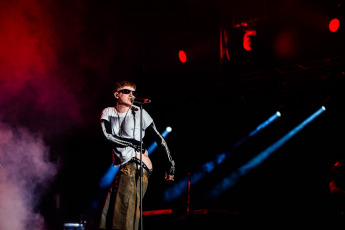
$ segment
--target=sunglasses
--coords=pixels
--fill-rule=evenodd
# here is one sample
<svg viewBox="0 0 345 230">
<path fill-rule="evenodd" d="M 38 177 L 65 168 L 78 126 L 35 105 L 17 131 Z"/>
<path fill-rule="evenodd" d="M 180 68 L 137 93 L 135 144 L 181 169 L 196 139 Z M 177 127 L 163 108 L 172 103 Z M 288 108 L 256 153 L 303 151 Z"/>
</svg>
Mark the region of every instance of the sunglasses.
<svg viewBox="0 0 345 230">
<path fill-rule="evenodd" d="M 128 94 L 132 93 L 133 96 L 136 96 L 138 94 L 136 93 L 138 92 L 127 89 L 123 89 L 116 92 L 120 92 L 124 94 Z"/>
</svg>

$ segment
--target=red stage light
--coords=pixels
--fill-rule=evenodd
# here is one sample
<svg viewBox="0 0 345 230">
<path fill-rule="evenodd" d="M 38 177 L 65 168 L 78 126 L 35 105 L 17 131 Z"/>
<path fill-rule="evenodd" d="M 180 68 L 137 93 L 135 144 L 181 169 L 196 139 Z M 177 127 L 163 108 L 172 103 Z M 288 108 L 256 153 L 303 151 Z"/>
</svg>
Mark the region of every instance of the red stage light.
<svg viewBox="0 0 345 230">
<path fill-rule="evenodd" d="M 256 31 L 254 30 L 246 30 L 244 35 L 243 38 L 243 48 L 248 51 L 252 50 L 251 43 L 252 45 L 251 38 L 252 36 L 256 36 Z"/>
<path fill-rule="evenodd" d="M 339 19 L 335 18 L 334 18 L 330 21 L 329 26 L 329 30 L 332 32 L 336 32 L 339 28 L 340 24 Z"/>
<path fill-rule="evenodd" d="M 186 63 L 187 59 L 187 57 L 186 53 L 182 50 L 180 50 L 178 54 L 179 55 L 179 59 L 182 63 Z"/>
</svg>

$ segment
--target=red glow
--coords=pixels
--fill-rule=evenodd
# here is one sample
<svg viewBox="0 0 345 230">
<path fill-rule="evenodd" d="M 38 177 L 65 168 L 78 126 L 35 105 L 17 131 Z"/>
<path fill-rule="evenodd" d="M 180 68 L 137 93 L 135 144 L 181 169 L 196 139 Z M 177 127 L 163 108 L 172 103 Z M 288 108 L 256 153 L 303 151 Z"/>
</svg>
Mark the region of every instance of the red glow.
<svg viewBox="0 0 345 230">
<path fill-rule="evenodd" d="M 172 214 L 172 209 L 167 209 L 163 210 L 157 210 L 147 211 L 143 211 L 143 216 L 151 215 L 155 215 L 168 214 Z"/>
<path fill-rule="evenodd" d="M 329 30 L 332 32 L 336 32 L 339 28 L 340 24 L 339 19 L 335 18 L 331 20 L 329 24 Z"/>
<path fill-rule="evenodd" d="M 190 193 L 191 179 L 191 174 L 189 171 L 188 176 L 189 177 L 188 184 L 188 191 L 187 206 L 187 213 L 189 216 L 190 212 Z"/>
<path fill-rule="evenodd" d="M 243 38 L 243 48 L 248 51 L 252 50 L 251 43 L 251 36 L 255 36 L 256 35 L 256 31 L 254 30 L 246 30 Z"/>
<path fill-rule="evenodd" d="M 41 5 L 34 1 L 32 2 L 27 2 L 21 1 L 20 3 L 16 2 L 9 4 L 1 4 L 0 25 L 1 30 L 0 39 L 0 62 L 1 78 L 12 79 L 21 79 L 23 82 L 35 75 L 35 78 L 45 76 L 48 64 L 54 62 L 55 57 L 51 48 L 47 43 L 52 41 L 50 25 L 44 10 L 42 9 Z"/>
<path fill-rule="evenodd" d="M 179 55 L 179 59 L 182 63 L 186 63 L 187 59 L 187 57 L 186 53 L 182 50 L 180 50 L 178 54 Z"/>
<path fill-rule="evenodd" d="M 41 3 L 43 1 L 35 0 L 29 1 L 21 0 L 16 1 L 0 1 L 0 98 L 0 107 L 5 107 L 9 110 L 3 113 L 9 123 L 22 123 L 35 128 L 46 127 L 48 123 L 51 125 L 60 124 L 57 120 L 65 121 L 72 118 L 74 119 L 80 117 L 78 111 L 79 107 L 75 97 L 63 81 L 59 77 L 65 70 L 58 68 L 57 49 L 60 53 L 62 47 L 58 49 L 61 37 L 57 33 L 56 27 L 53 26 L 55 19 L 48 9 L 52 6 Z M 43 119 L 37 119 L 37 113 L 46 117 Z M 25 109 L 30 107 L 30 111 L 24 113 Z M 3 106 L 13 104 L 16 103 L 16 106 Z M 48 122 L 48 116 L 52 122 Z M 50 126 L 50 130 L 55 129 Z M 45 120 L 41 123 L 39 120 Z"/>
<path fill-rule="evenodd" d="M 220 60 L 222 61 L 225 54 L 227 60 L 230 61 L 229 51 L 228 46 L 228 33 L 226 29 L 222 29 L 221 27 L 220 32 Z"/>
<path fill-rule="evenodd" d="M 273 46 L 275 54 L 280 58 L 283 59 L 288 59 L 294 57 L 297 53 L 299 45 L 298 40 L 298 36 L 295 31 L 289 30 L 284 30 L 277 34 L 275 38 Z"/>
</svg>

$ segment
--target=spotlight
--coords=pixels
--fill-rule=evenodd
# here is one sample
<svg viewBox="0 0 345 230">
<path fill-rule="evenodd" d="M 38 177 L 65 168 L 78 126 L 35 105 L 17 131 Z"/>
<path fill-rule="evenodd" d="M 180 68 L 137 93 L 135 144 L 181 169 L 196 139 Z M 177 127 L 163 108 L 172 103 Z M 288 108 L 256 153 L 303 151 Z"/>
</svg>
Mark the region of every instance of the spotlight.
<svg viewBox="0 0 345 230">
<path fill-rule="evenodd" d="M 182 63 L 186 63 L 187 59 L 187 57 L 186 53 L 182 50 L 180 50 L 178 54 L 179 58 L 179 59 Z"/>
<path fill-rule="evenodd" d="M 169 134 L 172 130 L 172 129 L 169 125 L 166 129 L 166 130 Z"/>
<path fill-rule="evenodd" d="M 84 228 L 83 224 L 75 223 L 64 223 L 64 230 L 84 230 Z"/>
<path fill-rule="evenodd" d="M 252 46 L 251 38 L 252 36 L 256 36 L 256 31 L 254 30 L 245 30 L 245 33 L 243 37 L 243 48 L 247 51 L 251 51 L 252 49 L 251 44 Z"/>
<path fill-rule="evenodd" d="M 339 28 L 340 24 L 339 19 L 335 18 L 334 17 L 331 21 L 330 19 L 329 26 L 329 30 L 332 32 L 336 32 Z"/>
</svg>

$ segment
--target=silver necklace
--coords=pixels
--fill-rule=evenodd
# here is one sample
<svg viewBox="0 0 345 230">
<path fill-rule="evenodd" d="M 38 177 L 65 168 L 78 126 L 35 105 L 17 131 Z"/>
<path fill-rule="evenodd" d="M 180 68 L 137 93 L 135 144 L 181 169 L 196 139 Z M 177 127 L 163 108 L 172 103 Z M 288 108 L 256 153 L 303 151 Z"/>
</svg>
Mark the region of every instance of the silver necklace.
<svg viewBox="0 0 345 230">
<path fill-rule="evenodd" d="M 132 108 L 129 108 L 125 115 L 125 116 L 122 122 L 120 122 L 120 118 L 119 113 L 117 110 L 116 108 L 116 110 L 118 117 L 119 131 L 118 135 L 121 136 L 122 136 L 123 132 L 123 127 L 122 127 L 123 125 L 129 110 Z"/>
</svg>

